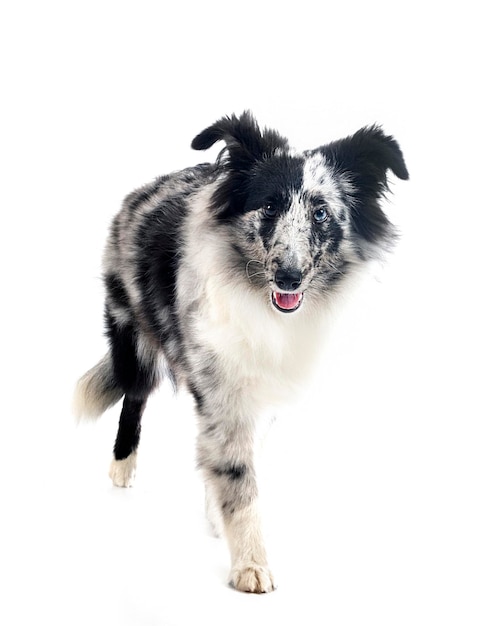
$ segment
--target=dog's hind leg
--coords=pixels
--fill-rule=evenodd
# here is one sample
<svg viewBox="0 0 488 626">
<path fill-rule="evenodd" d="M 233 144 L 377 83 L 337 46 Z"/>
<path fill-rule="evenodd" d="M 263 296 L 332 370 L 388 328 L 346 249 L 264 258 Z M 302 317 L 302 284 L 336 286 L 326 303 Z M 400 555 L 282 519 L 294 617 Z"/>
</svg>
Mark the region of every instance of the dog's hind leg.
<svg viewBox="0 0 488 626">
<path fill-rule="evenodd" d="M 111 344 L 111 354 L 113 362 L 114 374 L 125 395 L 119 422 L 118 431 L 113 452 L 113 458 L 109 473 L 115 486 L 126 487 L 131 486 L 135 476 L 137 453 L 140 438 L 141 420 L 148 396 L 158 383 L 158 361 L 157 352 L 134 328 L 131 324 L 120 325 L 107 313 L 108 334 Z"/>
<path fill-rule="evenodd" d="M 113 459 L 110 468 L 109 474 L 115 486 L 122 487 L 131 487 L 135 476 L 137 453 L 140 438 L 141 420 L 146 401 L 126 395 L 124 399 L 123 405 L 119 421 L 119 425 L 113 453 Z"/>
</svg>

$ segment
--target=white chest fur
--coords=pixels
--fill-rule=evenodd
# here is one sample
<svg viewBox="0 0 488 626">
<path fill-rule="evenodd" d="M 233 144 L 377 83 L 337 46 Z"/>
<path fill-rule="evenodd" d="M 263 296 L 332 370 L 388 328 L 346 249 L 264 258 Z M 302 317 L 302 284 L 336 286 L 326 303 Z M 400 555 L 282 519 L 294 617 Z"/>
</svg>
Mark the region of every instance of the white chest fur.
<svg viewBox="0 0 488 626">
<path fill-rule="evenodd" d="M 260 404 L 274 404 L 288 401 L 303 384 L 316 364 L 316 357 L 322 348 L 326 316 L 326 312 L 318 309 L 311 300 L 307 302 L 307 293 L 300 309 L 292 313 L 279 313 L 271 305 L 271 292 L 258 290 L 250 284 L 244 273 L 236 272 L 229 260 L 230 244 L 212 227 L 205 206 L 198 203 L 187 224 L 185 250 L 178 276 L 178 297 L 182 311 L 193 311 L 185 316 L 187 323 L 185 331 L 191 335 L 192 344 L 208 349 L 216 359 L 220 376 L 225 378 L 227 389 L 244 389 Z M 198 359 L 190 347 L 188 357 Z"/>
<path fill-rule="evenodd" d="M 221 276 L 207 279 L 196 332 L 200 341 L 209 347 L 219 360 L 221 372 L 229 379 L 248 390 L 258 401 L 275 404 L 288 401 L 305 382 L 314 366 L 321 348 L 324 322 L 322 316 L 316 316 L 313 311 L 307 309 L 306 298 L 300 310 L 294 313 L 286 314 L 273 310 L 269 295 L 255 291 L 243 284 L 223 281 Z"/>
</svg>

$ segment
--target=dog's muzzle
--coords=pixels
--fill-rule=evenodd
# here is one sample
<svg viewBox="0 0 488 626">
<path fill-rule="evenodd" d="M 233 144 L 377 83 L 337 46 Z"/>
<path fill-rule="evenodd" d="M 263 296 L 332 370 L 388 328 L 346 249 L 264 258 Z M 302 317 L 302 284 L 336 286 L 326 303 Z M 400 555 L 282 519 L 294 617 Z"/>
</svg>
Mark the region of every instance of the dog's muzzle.
<svg viewBox="0 0 488 626">
<path fill-rule="evenodd" d="M 275 272 L 274 282 L 278 289 L 272 292 L 272 304 L 281 312 L 290 313 L 295 311 L 301 306 L 303 299 L 303 292 L 299 292 L 298 290 L 302 282 L 302 271 L 292 268 L 287 269 L 279 268 Z"/>
</svg>

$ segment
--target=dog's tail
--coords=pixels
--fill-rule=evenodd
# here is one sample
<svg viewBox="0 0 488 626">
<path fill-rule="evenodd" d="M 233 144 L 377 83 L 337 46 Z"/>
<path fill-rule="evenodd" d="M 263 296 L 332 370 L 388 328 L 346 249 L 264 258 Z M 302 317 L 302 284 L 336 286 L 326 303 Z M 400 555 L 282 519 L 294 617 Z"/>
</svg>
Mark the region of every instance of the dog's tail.
<svg viewBox="0 0 488 626">
<path fill-rule="evenodd" d="M 122 398 L 124 392 L 116 380 L 110 355 L 107 353 L 99 362 L 99 363 L 85 373 L 79 380 L 76 386 L 73 402 L 73 412 L 78 420 L 85 418 L 94 419 L 99 417 L 109 408 Z"/>
</svg>

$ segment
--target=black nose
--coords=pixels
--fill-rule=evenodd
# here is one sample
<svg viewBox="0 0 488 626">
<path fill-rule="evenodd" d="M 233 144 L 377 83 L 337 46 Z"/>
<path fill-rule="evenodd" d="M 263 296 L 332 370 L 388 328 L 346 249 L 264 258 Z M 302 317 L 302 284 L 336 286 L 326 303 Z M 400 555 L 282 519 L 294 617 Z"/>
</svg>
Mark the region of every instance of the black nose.
<svg viewBox="0 0 488 626">
<path fill-rule="evenodd" d="M 275 282 L 279 289 L 286 291 L 292 291 L 298 289 L 302 281 L 302 275 L 301 271 L 294 269 L 283 269 L 281 268 L 276 271 L 275 276 Z"/>
</svg>

